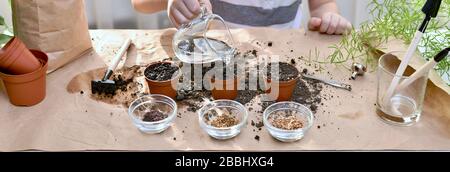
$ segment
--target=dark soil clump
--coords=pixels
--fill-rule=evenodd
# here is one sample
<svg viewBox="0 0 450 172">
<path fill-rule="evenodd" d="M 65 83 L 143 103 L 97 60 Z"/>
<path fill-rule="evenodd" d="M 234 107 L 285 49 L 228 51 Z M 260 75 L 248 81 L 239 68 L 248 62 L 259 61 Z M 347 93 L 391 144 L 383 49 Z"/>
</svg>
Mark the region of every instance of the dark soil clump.
<svg viewBox="0 0 450 172">
<path fill-rule="evenodd" d="M 152 110 L 153 111 L 146 112 L 144 115 L 142 120 L 146 122 L 153 122 L 162 120 L 168 117 L 168 115 L 161 112 L 160 111 Z"/>
<path fill-rule="evenodd" d="M 171 79 L 174 73 L 178 71 L 179 69 L 179 67 L 169 63 L 159 63 L 149 66 L 144 72 L 144 74 L 148 79 L 156 81 L 166 81 Z"/>
<path fill-rule="evenodd" d="M 284 62 L 280 62 L 276 63 L 271 63 L 267 65 L 266 74 L 268 78 L 276 81 L 289 81 L 298 77 L 299 73 L 299 72 L 296 67 Z M 279 72 L 279 74 L 278 75 L 274 74 L 273 75 L 271 69 L 275 67 L 276 68 L 278 68 Z"/>
</svg>

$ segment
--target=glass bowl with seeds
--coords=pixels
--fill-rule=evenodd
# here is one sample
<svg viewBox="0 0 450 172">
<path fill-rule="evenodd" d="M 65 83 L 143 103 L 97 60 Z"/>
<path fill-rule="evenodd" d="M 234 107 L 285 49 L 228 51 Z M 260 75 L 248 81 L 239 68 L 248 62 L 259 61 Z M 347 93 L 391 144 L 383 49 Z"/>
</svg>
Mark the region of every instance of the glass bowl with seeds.
<svg viewBox="0 0 450 172">
<path fill-rule="evenodd" d="M 244 105 L 236 101 L 228 100 L 216 100 L 206 104 L 200 109 L 198 113 L 199 117 L 199 121 L 201 128 L 207 132 L 211 137 L 221 140 L 228 139 L 232 138 L 236 136 L 240 133 L 241 129 L 247 123 L 248 112 Z"/>
<path fill-rule="evenodd" d="M 266 108 L 263 114 L 263 122 L 270 134 L 275 138 L 283 142 L 291 142 L 295 141 L 300 140 L 311 127 L 314 119 L 312 111 L 304 105 L 294 102 L 279 102 L 272 105 Z"/>
<path fill-rule="evenodd" d="M 175 101 L 169 97 L 164 95 L 154 94 L 143 96 L 133 101 L 128 109 L 128 113 L 133 123 L 141 132 L 148 133 L 160 133 L 170 127 L 174 120 L 177 112 L 177 105 Z"/>
</svg>

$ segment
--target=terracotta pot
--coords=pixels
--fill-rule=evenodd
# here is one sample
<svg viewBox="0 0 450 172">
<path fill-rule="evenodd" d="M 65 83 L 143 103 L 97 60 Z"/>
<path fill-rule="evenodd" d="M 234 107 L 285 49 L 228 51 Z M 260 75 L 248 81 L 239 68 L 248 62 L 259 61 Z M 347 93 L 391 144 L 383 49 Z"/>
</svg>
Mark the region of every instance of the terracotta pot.
<svg viewBox="0 0 450 172">
<path fill-rule="evenodd" d="M 3 81 L 7 93 L 10 101 L 13 105 L 20 106 L 32 106 L 37 104 L 41 102 L 45 98 L 46 92 L 46 73 L 48 65 L 48 58 L 46 54 L 42 52 L 34 50 L 31 50 L 31 53 L 40 60 L 41 67 L 35 71 L 30 73 L 19 75 L 13 75 L 2 73 L 0 71 L 0 77 Z"/>
<path fill-rule="evenodd" d="M 145 77 L 149 88 L 149 92 L 152 94 L 159 94 L 167 96 L 175 100 L 177 93 L 176 89 L 172 87 L 172 82 L 175 84 L 179 79 L 181 75 L 181 74 L 180 70 L 178 70 L 175 75 L 177 75 L 170 80 L 162 81 L 152 80 L 146 77 Z M 159 62 L 151 63 L 147 68 L 151 67 L 151 66 L 160 64 L 165 63 L 174 64 L 173 62 L 169 62 L 165 61 L 167 62 Z"/>
<path fill-rule="evenodd" d="M 0 67 L 1 71 L 7 74 L 16 75 L 28 74 L 37 70 L 41 67 L 41 64 L 37 58 L 27 48 L 24 43 L 14 36 L 2 49 L 4 51 L 0 55 Z"/>
<path fill-rule="evenodd" d="M 274 81 L 269 80 L 271 79 L 266 79 L 266 81 L 269 87 L 270 87 L 266 92 L 272 100 L 276 100 L 278 102 L 291 100 L 291 99 L 293 92 L 295 89 L 298 79 L 298 77 L 295 77 L 297 78 L 287 81 L 280 81 L 282 82 Z M 278 91 L 278 95 L 275 95 L 269 94 L 273 91 L 271 90 L 276 90 Z"/>
<path fill-rule="evenodd" d="M 211 79 L 211 84 L 213 87 L 212 92 L 211 92 L 213 97 L 215 100 L 224 99 L 233 100 L 237 97 L 238 93 L 238 88 L 237 90 L 238 82 L 237 77 L 232 78 L 234 79 L 223 80 L 215 79 Z"/>
</svg>

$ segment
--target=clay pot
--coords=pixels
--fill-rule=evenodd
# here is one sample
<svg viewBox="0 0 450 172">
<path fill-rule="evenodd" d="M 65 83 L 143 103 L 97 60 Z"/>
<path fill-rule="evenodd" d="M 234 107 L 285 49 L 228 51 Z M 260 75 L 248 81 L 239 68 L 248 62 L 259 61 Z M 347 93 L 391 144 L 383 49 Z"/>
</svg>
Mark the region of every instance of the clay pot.
<svg viewBox="0 0 450 172">
<path fill-rule="evenodd" d="M 238 82 L 237 77 L 232 78 L 234 79 L 223 80 L 215 79 L 211 79 L 211 84 L 213 87 L 212 92 L 211 92 L 213 97 L 215 100 L 224 99 L 233 100 L 237 97 L 238 93 L 238 88 L 237 90 Z M 220 89 L 215 89 L 218 88 Z"/>
<path fill-rule="evenodd" d="M 283 101 L 287 101 L 291 100 L 292 95 L 295 89 L 299 76 L 295 76 L 297 77 L 290 79 L 292 80 L 285 81 L 271 80 L 273 79 L 267 77 L 267 65 L 264 69 L 264 73 L 263 78 L 265 79 L 266 83 L 266 88 L 268 88 L 266 91 L 270 100 L 275 100 L 278 102 Z M 296 69 L 298 74 L 298 70 Z"/>
<path fill-rule="evenodd" d="M 34 72 L 40 68 L 41 64 L 37 58 L 27 48 L 24 43 L 14 36 L 2 49 L 4 51 L 0 53 L 0 67 L 1 71 L 7 74 L 16 75 L 28 74 L 29 73 Z"/>
<path fill-rule="evenodd" d="M 172 87 L 172 81 L 174 84 L 178 82 L 181 75 L 180 69 L 174 74 L 177 75 L 170 80 L 162 81 L 152 80 L 146 77 L 145 77 L 149 88 L 149 92 L 152 94 L 159 94 L 167 96 L 175 100 L 177 93 L 176 89 Z M 150 66 L 158 65 L 164 63 L 175 64 L 172 62 L 154 62 L 156 63 L 151 63 L 147 68 L 152 67 Z"/>
<path fill-rule="evenodd" d="M 274 81 L 269 80 L 271 79 L 266 79 L 266 84 L 270 87 L 267 91 L 266 89 L 266 93 L 270 96 L 271 100 L 275 100 L 278 102 L 284 101 L 288 101 L 291 99 L 292 95 L 297 83 L 298 77 L 295 77 L 297 78 L 287 81 L 280 81 L 282 82 Z M 278 91 L 278 95 L 274 95 L 270 94 L 272 91 L 272 90 Z"/>
<path fill-rule="evenodd" d="M 41 102 L 45 98 L 46 92 L 46 73 L 48 65 L 48 58 L 46 54 L 42 52 L 35 50 L 31 50 L 31 52 L 40 62 L 41 67 L 34 71 L 30 73 L 19 75 L 13 75 L 7 74 L 0 72 L 0 77 L 3 81 L 7 93 L 10 101 L 13 105 L 20 106 L 32 106 L 37 104 Z"/>
</svg>

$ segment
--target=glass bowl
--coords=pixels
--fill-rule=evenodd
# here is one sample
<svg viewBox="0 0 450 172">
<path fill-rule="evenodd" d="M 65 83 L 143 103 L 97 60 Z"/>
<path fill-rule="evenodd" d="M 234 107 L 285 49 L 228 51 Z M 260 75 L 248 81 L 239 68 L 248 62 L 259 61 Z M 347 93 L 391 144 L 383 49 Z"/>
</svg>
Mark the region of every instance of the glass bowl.
<svg viewBox="0 0 450 172">
<path fill-rule="evenodd" d="M 132 120 L 135 126 L 141 131 L 145 133 L 160 133 L 168 128 L 173 122 L 175 118 L 177 111 L 177 106 L 176 102 L 172 99 L 166 96 L 157 94 L 152 94 L 141 97 L 137 99 L 132 102 L 129 108 L 128 113 Z M 156 112 L 154 113 L 165 114 L 158 116 L 153 116 L 146 115 L 151 112 Z"/>
<path fill-rule="evenodd" d="M 278 140 L 285 142 L 291 142 L 295 141 L 300 140 L 313 124 L 314 117 L 312 111 L 304 105 L 294 102 L 280 102 L 271 105 L 267 107 L 263 114 L 263 122 L 266 127 L 271 135 Z M 302 122 L 303 125 L 300 128 L 291 130 L 274 127 L 270 121 L 273 118 L 272 115 L 282 115 L 289 116 L 293 115 Z"/>
<path fill-rule="evenodd" d="M 236 136 L 240 133 L 241 129 L 247 123 L 248 112 L 244 105 L 238 102 L 230 100 L 216 100 L 206 104 L 200 109 L 198 113 L 199 117 L 199 122 L 202 129 L 208 133 L 213 138 L 221 140 L 228 139 L 232 138 Z M 215 127 L 218 125 L 213 123 L 217 117 L 222 114 L 228 114 L 226 115 L 238 120 L 231 126 L 223 127 Z M 218 113 L 212 113 L 213 111 Z"/>
</svg>

